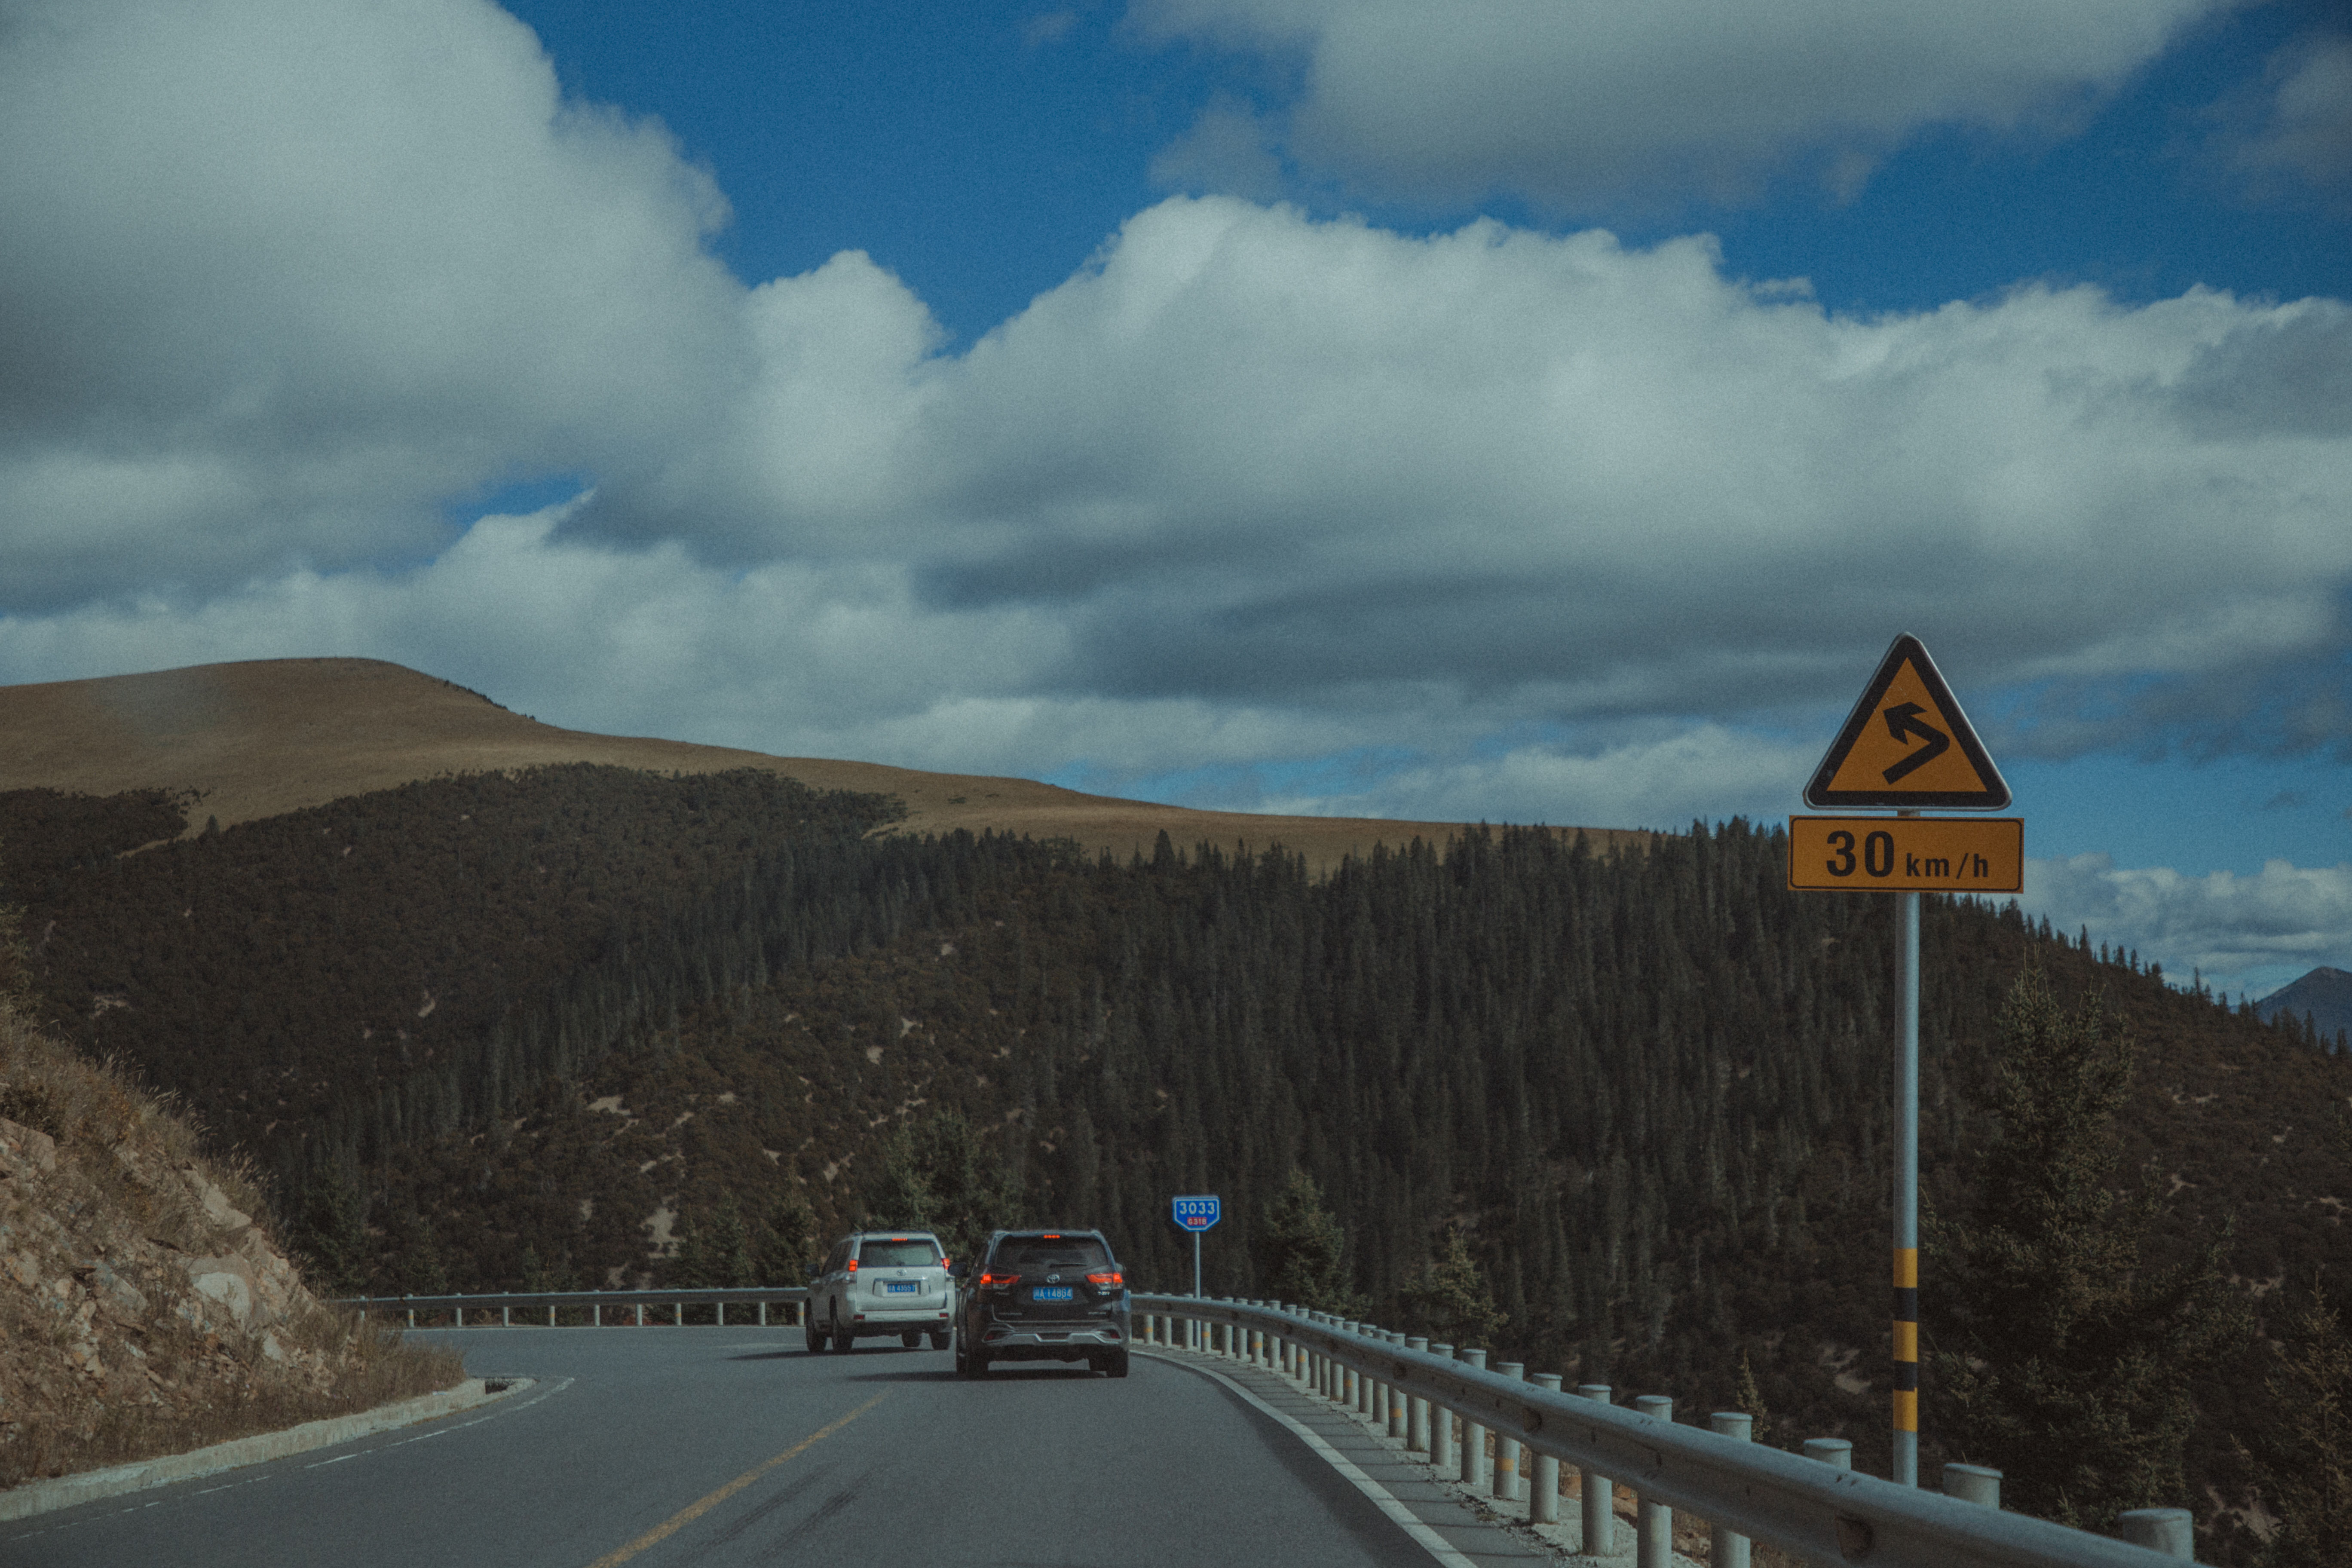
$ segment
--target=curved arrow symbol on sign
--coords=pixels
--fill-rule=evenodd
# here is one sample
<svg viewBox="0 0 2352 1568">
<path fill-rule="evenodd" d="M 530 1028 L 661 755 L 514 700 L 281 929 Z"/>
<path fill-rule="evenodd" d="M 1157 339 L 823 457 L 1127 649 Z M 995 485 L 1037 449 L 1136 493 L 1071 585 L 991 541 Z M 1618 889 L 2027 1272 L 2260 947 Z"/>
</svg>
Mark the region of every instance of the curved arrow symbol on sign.
<svg viewBox="0 0 2352 1568">
<path fill-rule="evenodd" d="M 1893 784 L 1946 751 L 1950 745 L 1950 736 L 1916 717 L 1923 710 L 1917 702 L 1905 702 L 1887 708 L 1884 713 L 1891 736 L 1899 742 L 1914 733 L 1926 742 L 1922 748 L 1910 753 L 1883 772 L 1885 783 Z"/>
</svg>

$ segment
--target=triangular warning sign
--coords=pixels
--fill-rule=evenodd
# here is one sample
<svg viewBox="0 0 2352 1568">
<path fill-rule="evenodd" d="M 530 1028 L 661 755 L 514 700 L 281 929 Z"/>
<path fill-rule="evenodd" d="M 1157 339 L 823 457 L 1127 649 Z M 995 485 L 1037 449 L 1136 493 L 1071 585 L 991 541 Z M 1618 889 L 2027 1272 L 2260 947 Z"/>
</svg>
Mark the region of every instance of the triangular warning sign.
<svg viewBox="0 0 2352 1568">
<path fill-rule="evenodd" d="M 1907 633 L 1896 637 L 1804 791 L 1804 801 L 1815 808 L 1883 807 L 1995 810 L 2009 806 L 2011 794 L 1920 641 Z"/>
</svg>

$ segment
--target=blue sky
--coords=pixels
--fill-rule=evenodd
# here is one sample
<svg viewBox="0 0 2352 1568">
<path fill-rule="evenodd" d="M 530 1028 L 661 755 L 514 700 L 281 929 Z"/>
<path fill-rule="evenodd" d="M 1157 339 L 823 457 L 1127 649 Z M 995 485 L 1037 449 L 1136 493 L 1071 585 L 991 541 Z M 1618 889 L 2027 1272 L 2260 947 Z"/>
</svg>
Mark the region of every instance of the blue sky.
<svg viewBox="0 0 2352 1568">
<path fill-rule="evenodd" d="M 1650 826 L 1781 813 L 1893 634 L 1926 638 L 2017 787 L 2037 910 L 2257 994 L 2320 962 L 2352 967 L 2352 16 L 2313 0 L 1986 0 L 1939 11 L 1854 1 L 1159 0 L 1065 5 L 250 0 L 16 0 L 0 17 L 0 680 L 41 680 L 227 658 L 336 653 L 397 658 L 571 726 L 1053 780 L 1112 793 L 1248 809 Z"/>
</svg>

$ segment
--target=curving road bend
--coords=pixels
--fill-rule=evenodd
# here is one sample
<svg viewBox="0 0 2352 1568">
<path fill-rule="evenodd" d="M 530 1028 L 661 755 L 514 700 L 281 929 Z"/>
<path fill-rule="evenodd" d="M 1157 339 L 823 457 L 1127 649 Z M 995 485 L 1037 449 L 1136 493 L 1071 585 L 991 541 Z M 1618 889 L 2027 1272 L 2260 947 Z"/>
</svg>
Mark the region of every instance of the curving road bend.
<svg viewBox="0 0 2352 1568">
<path fill-rule="evenodd" d="M 1431 1568 L 1431 1555 L 1293 1436 L 1206 1378 L 1143 1355 L 1125 1381 L 1054 1366 L 1001 1369 L 979 1384 L 955 1378 L 948 1352 L 867 1347 L 847 1356 L 805 1354 L 797 1331 L 704 1328 L 444 1331 L 476 1374 L 533 1376 L 538 1385 L 459 1415 L 248 1468 L 0 1525 L 0 1564 L 89 1568 L 165 1562 L 189 1568 L 407 1568 L 415 1564 L 522 1568 L 716 1568 L 780 1563 L 1002 1565 L 1283 1564 L 1285 1568 Z"/>
</svg>

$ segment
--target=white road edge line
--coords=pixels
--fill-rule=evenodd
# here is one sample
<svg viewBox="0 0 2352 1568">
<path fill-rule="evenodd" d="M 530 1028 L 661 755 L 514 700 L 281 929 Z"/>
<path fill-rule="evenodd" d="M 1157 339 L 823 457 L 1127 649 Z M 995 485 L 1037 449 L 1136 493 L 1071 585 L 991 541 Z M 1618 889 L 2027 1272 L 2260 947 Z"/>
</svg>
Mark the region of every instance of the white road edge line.
<svg viewBox="0 0 2352 1568">
<path fill-rule="evenodd" d="M 255 1485 L 292 1474 L 289 1468 L 264 1468 L 264 1473 L 184 1493 L 171 1493 L 149 1502 L 132 1505 L 114 1511 L 123 1513 L 161 1506 L 167 1502 L 184 1502 L 192 1499 L 240 1487 Z M 500 1404 L 494 1405 L 489 1414 L 461 1425 L 467 1426 L 479 1425 L 530 1407 L 570 1388 L 576 1380 L 571 1376 L 554 1381 L 520 1404 Z M 441 1435 L 455 1428 L 437 1427 L 420 1436 L 382 1443 L 332 1458 L 299 1467 L 305 1469 L 312 1469 L 381 1452 Z M 0 1543 L 24 1540 L 36 1536 L 76 1527 L 86 1520 L 77 1519 L 13 1533 L 0 1533 Z M 173 1487 L 184 1484 L 185 1479 L 205 1479 L 200 1476 L 164 1484 Z M 266 1467 L 281 1461 L 258 1460 L 254 1465 Z M 348 1442 L 365 1442 L 367 1438 L 363 1436 L 344 1439 Z M 89 1518 L 107 1517 L 94 1513 Z"/>
<path fill-rule="evenodd" d="M 1294 1434 L 1348 1480 L 1445 1568 L 1477 1568 L 1473 1560 L 1454 1548 L 1434 1530 L 1378 1482 L 1357 1467 L 1312 1429 L 1256 1396 L 1252 1391 L 1215 1369 L 1146 1351 L 1139 1352 L 1214 1381 Z"/>
</svg>

